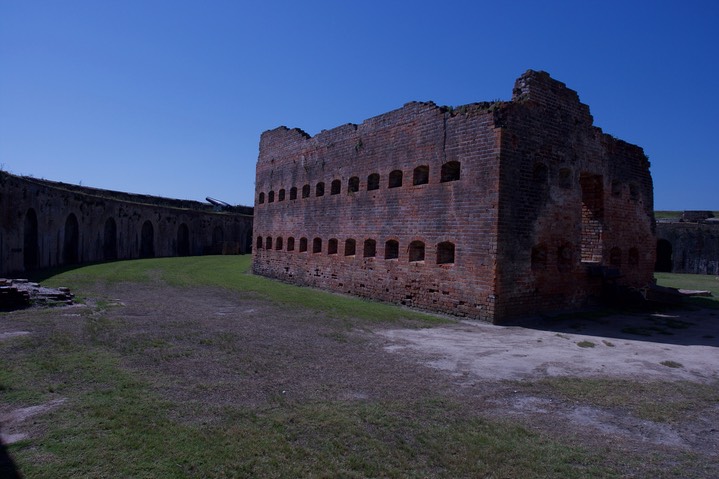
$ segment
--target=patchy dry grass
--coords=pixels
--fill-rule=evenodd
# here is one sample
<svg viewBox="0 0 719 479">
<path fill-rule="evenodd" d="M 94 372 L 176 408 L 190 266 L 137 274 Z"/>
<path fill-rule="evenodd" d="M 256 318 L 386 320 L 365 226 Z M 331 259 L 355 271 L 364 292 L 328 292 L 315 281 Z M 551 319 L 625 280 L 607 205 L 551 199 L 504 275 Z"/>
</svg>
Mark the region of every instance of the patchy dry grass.
<svg viewBox="0 0 719 479">
<path fill-rule="evenodd" d="M 561 443 L 506 420 L 489 420 L 446 391 L 439 378 L 412 371 L 347 328 L 401 320 L 427 326 L 440 320 L 395 307 L 273 282 L 246 274 L 247 258 L 213 257 L 108 263 L 76 269 L 48 279 L 44 283 L 69 285 L 89 299 L 85 307 L 27 311 L 6 315 L 7 325 L 32 331 L 30 335 L 0 342 L 0 391 L 5 408 L 19 408 L 64 398 L 64 405 L 24 426 L 30 437 L 10 447 L 26 477 L 70 478 L 109 477 L 187 478 L 194 477 L 529 477 L 615 477 L 601 456 L 579 446 Z M 220 287 L 225 291 L 200 288 L 202 284 Z"/>
<path fill-rule="evenodd" d="M 691 415 L 699 414 L 704 410 L 715 407 L 719 400 L 719 389 L 716 384 L 701 384 L 687 381 L 669 382 L 641 382 L 629 380 L 558 377 L 544 379 L 532 383 L 529 389 L 537 393 L 543 392 L 548 395 L 576 401 L 602 408 L 627 410 L 638 417 L 657 422 L 676 422 L 686 419 Z"/>
<path fill-rule="evenodd" d="M 627 467 L 635 477 L 675 477 L 658 454 L 656 464 L 644 456 L 583 443 L 505 418 L 483 416 L 482 399 L 466 396 L 446 376 L 384 351 L 366 331 L 385 323 L 428 328 L 445 320 L 389 305 L 283 284 L 248 274 L 249 257 L 206 257 L 144 260 L 101 264 L 69 270 L 45 279 L 47 285 L 68 285 L 87 299 L 87 306 L 0 314 L 4 327 L 32 332 L 0 342 L 0 395 L 3 411 L 66 399 L 61 407 L 20 425 L 30 436 L 10 447 L 26 478 L 128 477 L 139 478 L 251 477 L 526 478 L 562 477 L 571 478 L 627 477 Z M 654 421 L 673 422 L 699 413 L 717 402 L 717 388 L 689 383 L 637 383 L 628 381 L 556 378 L 518 385 L 517 389 L 609 408 L 622 408 Z M 694 458 L 679 454 L 670 461 L 683 467 Z M 484 393 L 491 403 L 496 383 L 488 384 Z"/>
</svg>

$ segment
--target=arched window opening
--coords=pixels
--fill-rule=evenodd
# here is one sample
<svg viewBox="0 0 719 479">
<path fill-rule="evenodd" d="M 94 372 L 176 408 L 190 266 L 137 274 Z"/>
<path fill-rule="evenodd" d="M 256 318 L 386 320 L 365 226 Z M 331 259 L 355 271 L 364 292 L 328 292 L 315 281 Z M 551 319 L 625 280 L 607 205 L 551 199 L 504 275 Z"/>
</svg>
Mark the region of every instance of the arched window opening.
<svg viewBox="0 0 719 479">
<path fill-rule="evenodd" d="M 429 181 L 429 166 L 425 165 L 422 165 L 415 168 L 413 174 L 413 185 L 418 185 L 427 184 Z"/>
<path fill-rule="evenodd" d="M 295 241 L 294 237 L 289 237 L 287 241 L 287 251 L 294 251 L 295 247 Z"/>
<path fill-rule="evenodd" d="M 296 200 L 297 198 L 297 187 L 292 187 L 290 190 L 290 200 Z"/>
<path fill-rule="evenodd" d="M 394 240 L 388 240 L 385 244 L 385 256 L 384 254 L 385 259 L 397 259 L 399 255 L 399 245 L 398 241 Z"/>
<path fill-rule="evenodd" d="M 154 228 L 152 223 L 147 219 L 143 224 L 141 230 L 140 258 L 150 258 L 155 256 L 154 239 Z"/>
<path fill-rule="evenodd" d="M 412 241 L 409 246 L 409 261 L 412 262 L 424 261 L 425 257 L 425 244 L 420 241 Z"/>
<path fill-rule="evenodd" d="M 541 271 L 546 269 L 547 265 L 547 247 L 543 244 L 532 246 L 531 255 L 531 269 L 534 271 Z"/>
<path fill-rule="evenodd" d="M 348 193 L 353 193 L 359 191 L 359 178 L 355 176 L 356 177 L 351 177 L 348 181 Z"/>
<path fill-rule="evenodd" d="M 306 237 L 302 237 L 301 239 L 300 237 L 299 252 L 306 252 L 308 248 L 308 241 Z"/>
<path fill-rule="evenodd" d="M 278 201 L 281 202 L 285 200 L 285 198 L 286 194 L 285 189 L 280 189 L 278 193 Z"/>
<path fill-rule="evenodd" d="M 322 249 L 322 239 L 320 238 L 314 238 L 313 241 L 313 248 L 312 252 L 315 253 L 321 253 Z"/>
<path fill-rule="evenodd" d="M 364 258 L 371 257 L 375 257 L 376 255 L 376 241 L 372 239 L 367 239 L 364 241 L 363 254 Z"/>
<path fill-rule="evenodd" d="M 256 249 L 259 250 L 263 248 L 263 238 L 260 236 L 258 236 L 256 242 Z"/>
<path fill-rule="evenodd" d="M 455 262 L 455 245 L 450 242 L 443 242 L 438 244 L 437 249 L 437 264 L 451 264 Z"/>
<path fill-rule="evenodd" d="M 190 256 L 190 239 L 189 230 L 188 226 L 184 223 L 179 225 L 177 233 L 177 252 L 178 256 Z"/>
<path fill-rule="evenodd" d="M 353 239 L 347 239 L 345 242 L 344 255 L 347 256 L 354 256 L 356 253 L 356 241 Z"/>
<path fill-rule="evenodd" d="M 559 170 L 559 184 L 560 188 L 567 189 L 571 189 L 572 185 L 572 173 L 571 169 L 567 168 L 563 168 Z"/>
<path fill-rule="evenodd" d="M 274 191 L 270 191 L 268 195 L 268 203 L 273 203 L 274 201 L 275 193 Z"/>
<path fill-rule="evenodd" d="M 259 194 L 258 201 L 259 204 L 264 204 L 265 200 L 265 196 L 264 192 L 260 192 Z"/>
<path fill-rule="evenodd" d="M 316 197 L 319 197 L 324 196 L 325 185 L 324 182 L 319 182 L 316 186 Z"/>
<path fill-rule="evenodd" d="M 268 236 L 265 241 L 265 249 L 268 250 L 272 250 L 273 243 L 272 239 L 273 241 L 272 237 Z"/>
<path fill-rule="evenodd" d="M 368 175 L 367 186 L 367 190 L 370 191 L 379 189 L 380 185 L 380 175 L 376 173 L 375 173 Z"/>
<path fill-rule="evenodd" d="M 539 162 L 535 164 L 533 170 L 533 179 L 535 183 L 543 185 L 547 183 L 548 177 L 548 167 L 543 163 Z"/>
<path fill-rule="evenodd" d="M 78 262 L 79 258 L 79 227 L 77 219 L 73 212 L 66 219 L 64 232 L 63 255 L 63 262 L 66 264 L 73 264 Z"/>
<path fill-rule="evenodd" d="M 283 250 L 283 238 L 281 237 L 277 237 L 275 241 L 275 250 L 279 250 L 279 251 Z"/>
<path fill-rule="evenodd" d="M 328 245 L 328 253 L 329 255 L 333 255 L 337 254 L 338 250 L 338 240 L 335 238 L 333 238 L 329 240 Z"/>
<path fill-rule="evenodd" d="M 630 183 L 629 186 L 630 196 L 631 200 L 636 201 L 639 199 L 639 190 L 637 184 L 634 183 Z"/>
<path fill-rule="evenodd" d="M 402 185 L 403 172 L 400 170 L 393 170 L 389 175 L 389 180 L 388 187 L 391 188 L 401 187 Z"/>
<path fill-rule="evenodd" d="M 25 216 L 23 234 L 23 265 L 25 270 L 28 271 L 38 268 L 39 259 L 38 224 L 37 216 L 34 209 L 30 207 Z"/>
<path fill-rule="evenodd" d="M 449 161 L 451 162 L 444 163 L 441 168 L 441 175 L 440 182 L 446 182 L 455 181 L 460 179 L 460 173 L 461 167 L 460 162 L 456 161 Z"/>
<path fill-rule="evenodd" d="M 573 248 L 570 243 L 566 243 L 559 247 L 557 253 L 557 264 L 558 270 L 562 272 L 566 272 L 571 271 L 573 267 L 574 258 Z"/>
<path fill-rule="evenodd" d="M 621 197 L 622 193 L 622 183 L 618 180 L 613 180 L 611 184 L 611 193 L 613 197 Z"/>
<path fill-rule="evenodd" d="M 639 261 L 639 252 L 637 248 L 633 247 L 629 249 L 628 254 L 628 266 L 634 268 L 638 267 Z"/>
<path fill-rule="evenodd" d="M 621 267 L 622 261 L 622 253 L 620 248 L 616 247 L 615 247 L 610 250 L 609 261 L 610 265 L 616 267 Z"/>
<path fill-rule="evenodd" d="M 117 227 L 114 218 L 111 217 L 106 220 L 104 227 L 103 242 L 103 256 L 105 260 L 113 260 L 118 258 L 117 250 Z"/>
<path fill-rule="evenodd" d="M 341 180 L 337 179 L 332 181 L 331 186 L 331 195 L 335 195 L 340 194 L 341 190 Z"/>
<path fill-rule="evenodd" d="M 302 198 L 308 198 L 310 195 L 311 189 L 309 184 L 307 184 L 303 186 L 302 191 Z"/>
</svg>

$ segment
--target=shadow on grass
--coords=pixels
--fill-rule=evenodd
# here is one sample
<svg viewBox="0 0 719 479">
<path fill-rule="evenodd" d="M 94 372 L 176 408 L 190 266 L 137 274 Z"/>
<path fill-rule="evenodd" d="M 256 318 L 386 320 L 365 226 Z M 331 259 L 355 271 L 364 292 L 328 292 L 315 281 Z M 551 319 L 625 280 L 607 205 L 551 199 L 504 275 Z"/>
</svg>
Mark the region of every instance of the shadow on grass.
<svg viewBox="0 0 719 479">
<path fill-rule="evenodd" d="M 32 271 L 18 275 L 14 275 L 14 277 L 27 279 L 33 282 L 42 283 L 48 279 L 58 275 L 76 270 L 82 268 L 93 265 L 115 263 L 123 260 L 115 260 L 111 261 L 66 265 Z"/>
</svg>

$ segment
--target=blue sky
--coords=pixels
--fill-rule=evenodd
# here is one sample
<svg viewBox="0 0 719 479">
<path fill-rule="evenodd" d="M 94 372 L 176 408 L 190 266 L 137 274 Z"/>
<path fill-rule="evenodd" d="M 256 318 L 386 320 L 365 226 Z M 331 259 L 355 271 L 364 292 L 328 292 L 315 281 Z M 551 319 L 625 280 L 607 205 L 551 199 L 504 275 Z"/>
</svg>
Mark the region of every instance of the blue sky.
<svg viewBox="0 0 719 479">
<path fill-rule="evenodd" d="M 527 69 L 544 70 L 577 91 L 603 131 L 643 147 L 652 164 L 656 209 L 719 209 L 719 2 L 713 1 L 451 1 L 265 1 L 107 0 L 79 1 L 0 0 L 0 167 L 13 173 L 116 190 L 201 200 L 209 195 L 234 204 L 252 204 L 260 132 L 282 125 L 301 128 L 311 134 L 350 122 L 357 123 L 415 100 L 455 106 L 478 101 L 510 99 L 514 80 Z"/>
</svg>

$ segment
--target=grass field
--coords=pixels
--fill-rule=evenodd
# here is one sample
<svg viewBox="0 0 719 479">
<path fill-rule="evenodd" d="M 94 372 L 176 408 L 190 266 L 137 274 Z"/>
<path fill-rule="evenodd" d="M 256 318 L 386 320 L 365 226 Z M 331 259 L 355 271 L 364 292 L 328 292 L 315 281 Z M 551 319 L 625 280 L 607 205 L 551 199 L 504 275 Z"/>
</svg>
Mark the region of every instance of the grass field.
<svg viewBox="0 0 719 479">
<path fill-rule="evenodd" d="M 719 277 L 714 275 L 681 274 L 671 273 L 660 273 L 656 272 L 655 277 L 658 285 L 672 287 L 680 289 L 697 290 L 702 290 L 711 291 L 714 300 L 719 300 Z"/>
<path fill-rule="evenodd" d="M 673 211 L 662 210 L 653 212 L 657 220 L 679 220 L 683 212 L 684 211 Z M 713 213 L 715 217 L 719 217 L 719 211 L 714 211 Z"/>
<path fill-rule="evenodd" d="M 248 274 L 250 257 L 199 257 L 129 261 L 100 264 L 42 275 L 45 286 L 70 286 L 86 303 L 85 307 L 0 313 L 4 330 L 26 330 L 32 334 L 0 342 L 0 394 L 4 411 L 63 401 L 60 406 L 30 420 L 28 438 L 10 446 L 26 478 L 79 478 L 312 477 L 565 478 L 624 477 L 628 467 L 650 472 L 653 477 L 682 477 L 682 466 L 695 460 L 689 455 L 674 458 L 670 469 L 621 450 L 597 450 L 533 430 L 509 418 L 487 419 L 477 406 L 448 391 L 441 381 L 405 371 L 395 376 L 383 356 L 371 356 L 367 340 L 350 332 L 388 325 L 431 327 L 451 321 L 397 307 L 280 283 Z M 596 382 L 584 383 L 546 383 L 577 401 L 603 395 L 602 391 L 617 384 Z M 307 386 L 304 395 L 290 396 L 278 387 L 316 368 L 319 380 Z M 369 390 L 379 382 L 378 393 L 356 401 L 332 392 L 333 386 Z M 260 310 L 266 315 L 250 325 L 243 316 L 222 316 L 231 298 L 239 306 L 231 311 Z M 225 291 L 212 297 L 181 304 L 178 300 L 200 287 Z M 115 296 L 134 291 L 143 303 L 123 306 Z M 292 328 L 298 320 L 301 328 L 284 335 L 283 323 Z M 222 306 L 221 311 L 205 319 L 203 311 Z M 281 329 L 263 330 L 268 323 L 278 323 Z M 252 350 L 255 341 L 267 346 Z M 660 281 L 672 284 L 672 275 Z M 197 317 L 187 306 L 197 307 Z"/>
</svg>

